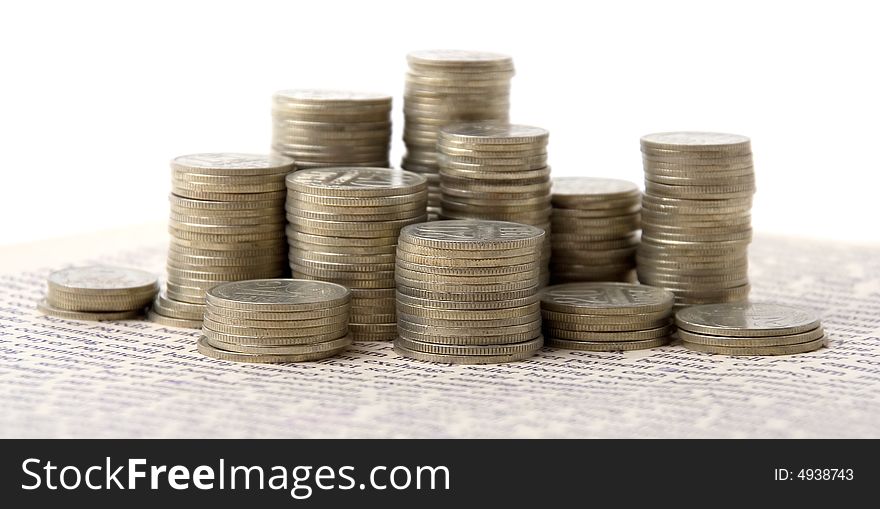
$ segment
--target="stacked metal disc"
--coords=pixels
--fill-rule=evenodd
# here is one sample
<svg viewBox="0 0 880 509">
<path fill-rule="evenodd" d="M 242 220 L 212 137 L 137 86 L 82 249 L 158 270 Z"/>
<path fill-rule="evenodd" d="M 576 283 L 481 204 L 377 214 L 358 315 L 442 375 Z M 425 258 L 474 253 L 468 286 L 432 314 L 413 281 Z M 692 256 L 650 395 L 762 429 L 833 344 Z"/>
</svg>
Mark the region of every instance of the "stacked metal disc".
<svg viewBox="0 0 880 509">
<path fill-rule="evenodd" d="M 641 282 L 674 290 L 677 305 L 746 301 L 749 291 L 747 249 L 752 237 L 751 220 L 752 195 L 756 192 L 750 142 L 747 137 L 729 134 L 694 132 L 655 133 L 641 138 L 641 146 L 646 182 L 642 211 L 642 240 L 637 253 L 638 278 Z"/>
<path fill-rule="evenodd" d="M 551 224 L 550 168 L 547 164 L 548 131 L 537 127 L 487 122 L 451 124 L 441 130 L 438 145 L 440 167 L 441 201 L 441 218 L 446 219 L 485 219 L 507 221 L 536 226 L 549 232 Z M 549 282 L 550 236 L 545 238 L 542 284 Z"/>
<path fill-rule="evenodd" d="M 427 182 L 424 177 L 410 172 L 380 168 L 324 168 L 299 171 L 288 176 L 287 183 L 289 194 L 287 201 L 289 260 L 293 274 L 300 278 L 336 282 L 352 289 L 350 330 L 355 341 L 392 340 L 396 335 L 394 287 L 395 251 L 399 230 L 407 225 L 426 221 Z"/>
<path fill-rule="evenodd" d="M 410 225 L 401 230 L 396 263 L 398 335 L 393 348 L 402 356 L 432 362 L 467 364 L 499 363 L 524 359 L 534 354 L 543 344 L 538 297 L 541 251 L 545 233 L 539 228 L 510 222 L 475 220 L 452 220 Z"/>
<path fill-rule="evenodd" d="M 46 299 L 38 303 L 37 309 L 44 314 L 61 318 L 76 320 L 118 320 L 136 318 L 143 315 L 145 309 L 157 294 L 159 289 L 157 277 L 153 274 L 139 270 L 104 265 L 69 268 L 52 272 L 47 279 L 48 286 Z"/>
<path fill-rule="evenodd" d="M 667 344 L 674 329 L 672 325 L 673 293 L 662 289 L 643 285 L 614 282 L 581 282 L 550 286 L 544 289 L 541 295 L 542 315 L 547 346 L 588 351 L 619 351 L 652 348 Z"/>
<path fill-rule="evenodd" d="M 353 342 L 348 330 L 350 303 L 350 291 L 343 286 L 325 282 L 291 279 L 263 279 L 220 284 L 207 291 L 207 304 L 201 338 L 198 342 L 198 351 L 206 356 L 229 361 L 262 363 L 295 362 L 323 359 L 339 353 Z"/>
<path fill-rule="evenodd" d="M 608 281 L 635 282 L 635 253 L 639 241 L 638 232 L 640 225 L 641 192 L 636 184 L 625 180 L 583 177 L 563 177 L 553 179 L 552 196 L 552 236 L 551 280 L 554 284 L 584 281 Z"/>
<path fill-rule="evenodd" d="M 513 59 L 506 55 L 485 52 L 450 50 L 428 50 L 409 53 L 407 57 L 409 68 L 406 78 L 404 101 L 405 130 L 403 136 L 407 152 L 401 165 L 404 169 L 424 174 L 429 180 L 429 215 L 431 220 L 436 219 L 440 211 L 439 167 L 437 157 L 438 130 L 442 127 L 453 122 L 487 120 L 505 122 L 509 121 L 509 107 L 510 81 L 514 74 Z"/>
<path fill-rule="evenodd" d="M 150 320 L 168 325 L 195 328 L 201 328 L 205 291 L 219 283 L 246 279 L 282 277 L 287 273 L 284 202 L 286 196 L 285 175 L 294 170 L 293 160 L 288 157 L 230 153 L 209 153 L 178 157 L 172 161 L 172 188 L 169 227 L 171 238 L 167 261 L 166 293 L 157 298 L 151 309 Z"/>
<path fill-rule="evenodd" d="M 389 167 L 389 151 L 391 136 L 391 119 L 392 97 L 388 95 L 345 91 L 301 89 L 280 91 L 274 94 L 272 107 L 273 127 L 272 147 L 275 152 L 292 157 L 300 169 L 305 168 L 350 166 Z"/>
<path fill-rule="evenodd" d="M 721 303 L 688 307 L 675 313 L 679 337 L 686 348 L 707 353 L 741 356 L 784 355 L 814 351 L 826 345 L 826 338 L 818 316 L 807 310 L 773 303 Z"/>
</svg>

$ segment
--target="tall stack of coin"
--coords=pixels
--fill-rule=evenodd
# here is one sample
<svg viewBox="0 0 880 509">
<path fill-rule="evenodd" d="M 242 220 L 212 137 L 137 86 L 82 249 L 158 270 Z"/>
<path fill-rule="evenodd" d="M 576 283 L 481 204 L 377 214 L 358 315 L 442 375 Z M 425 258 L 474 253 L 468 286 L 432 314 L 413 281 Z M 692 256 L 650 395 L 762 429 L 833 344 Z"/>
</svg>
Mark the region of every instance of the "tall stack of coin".
<svg viewBox="0 0 880 509">
<path fill-rule="evenodd" d="M 198 340 L 198 351 L 206 356 L 229 361 L 266 363 L 295 362 L 321 359 L 335 355 L 353 343 L 348 331 L 350 291 L 343 286 L 326 282 L 290 279 L 263 279 L 220 284 L 208 290 L 202 337 Z"/>
<path fill-rule="evenodd" d="M 541 296 L 542 315 L 547 346 L 588 351 L 618 351 L 652 348 L 668 344 L 673 331 L 672 316 L 674 297 L 670 291 L 644 285 L 610 282 L 580 282 L 552 286 L 543 290 Z"/>
<path fill-rule="evenodd" d="M 641 282 L 675 291 L 677 305 L 745 301 L 749 294 L 747 251 L 752 234 L 750 213 L 755 184 L 750 142 L 747 137 L 729 134 L 694 132 L 675 132 L 646 135 L 640 139 L 646 182 L 642 213 L 642 239 L 637 256 L 638 277 Z"/>
<path fill-rule="evenodd" d="M 407 57 L 409 68 L 406 78 L 404 105 L 405 126 L 404 139 L 407 151 L 402 163 L 404 169 L 424 174 L 429 180 L 429 215 L 431 220 L 436 219 L 440 211 L 439 169 L 437 157 L 438 130 L 451 122 L 485 120 L 505 122 L 509 121 L 509 107 L 510 81 L 514 74 L 513 58 L 500 54 L 474 51 L 442 50 L 413 51 Z"/>
<path fill-rule="evenodd" d="M 395 252 L 399 231 L 403 226 L 426 221 L 427 182 L 424 177 L 410 172 L 380 168 L 326 168 L 300 171 L 287 176 L 288 191 L 287 208 L 290 268 L 297 277 L 339 283 L 352 289 L 351 320 L 350 327 L 354 340 L 393 340 L 396 334 L 394 287 Z"/>
<path fill-rule="evenodd" d="M 549 233 L 551 224 L 550 168 L 547 164 L 548 131 L 537 127 L 487 122 L 451 124 L 441 130 L 438 145 L 440 167 L 441 201 L 441 218 L 446 219 L 485 219 L 515 222 L 540 227 Z M 543 248 L 542 285 L 549 281 L 550 236 L 546 236 Z"/>
<path fill-rule="evenodd" d="M 406 226 L 400 233 L 396 264 L 398 337 L 393 348 L 401 355 L 420 360 L 445 363 L 478 364 L 514 361 L 530 357 L 542 346 L 540 306 L 538 296 L 541 248 L 546 234 L 540 228 L 509 222 L 474 220 L 451 220 Z"/>
<path fill-rule="evenodd" d="M 158 281 L 155 275 L 140 270 L 101 265 L 97 266 L 75 267 L 51 272 L 47 281 L 47 298 L 38 303 L 37 309 L 44 314 L 61 318 L 76 320 L 118 320 L 136 318 L 142 315 L 145 309 L 158 293 Z"/>
<path fill-rule="evenodd" d="M 389 151 L 391 135 L 391 119 L 392 97 L 388 95 L 345 91 L 300 89 L 280 91 L 274 94 L 272 107 L 273 127 L 272 147 L 275 152 L 292 157 L 300 169 L 306 168 L 350 166 L 389 167 Z"/>
<path fill-rule="evenodd" d="M 551 280 L 555 284 L 560 283 L 586 281 L 610 281 L 631 282 L 635 280 L 635 254 L 638 243 L 639 213 L 641 206 L 641 192 L 636 184 L 625 180 L 583 177 L 564 177 L 553 179 L 552 196 L 552 236 Z"/>
<path fill-rule="evenodd" d="M 807 352 L 819 349 L 826 344 L 825 334 L 818 317 L 809 311 L 789 306 L 770 303 L 720 303 L 688 307 L 677 312 L 676 321 L 679 336 L 686 348 L 707 353 L 753 356 L 768 355 L 784 355 Z"/>
<path fill-rule="evenodd" d="M 166 294 L 158 296 L 152 307 L 150 319 L 167 325 L 200 328 L 204 309 L 205 291 L 219 283 L 247 279 L 280 277 L 286 274 L 286 251 L 284 201 L 286 195 L 285 176 L 294 169 L 294 162 L 288 157 L 230 153 L 208 153 L 178 157 L 172 161 L 172 187 L 169 229 L 171 237 L 167 262 Z"/>
</svg>

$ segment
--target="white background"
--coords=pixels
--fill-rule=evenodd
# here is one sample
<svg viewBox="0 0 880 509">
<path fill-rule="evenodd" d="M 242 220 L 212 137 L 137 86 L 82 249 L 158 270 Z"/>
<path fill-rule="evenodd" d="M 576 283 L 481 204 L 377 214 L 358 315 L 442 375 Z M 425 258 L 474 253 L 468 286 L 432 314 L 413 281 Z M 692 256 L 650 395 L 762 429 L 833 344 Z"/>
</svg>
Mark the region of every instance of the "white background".
<svg viewBox="0 0 880 509">
<path fill-rule="evenodd" d="M 167 215 L 168 160 L 177 155 L 205 151 L 268 151 L 270 95 L 282 88 L 327 87 L 387 92 L 395 94 L 395 165 L 401 154 L 401 97 L 407 51 L 431 48 L 483 49 L 510 53 L 515 61 L 512 120 L 547 127 L 551 133 L 550 159 L 555 175 L 611 176 L 642 181 L 638 136 L 652 131 L 713 130 L 745 134 L 752 138 L 758 183 L 753 224 L 758 231 L 880 243 L 876 196 L 880 181 L 880 15 L 870 2 L 604 2 L 593 5 L 574 1 L 507 2 L 469 1 L 415 2 L 341 1 L 275 2 L 250 0 L 245 2 L 4 2 L 0 8 L 0 138 L 3 154 L 0 208 L 3 244 L 162 220 Z"/>
</svg>

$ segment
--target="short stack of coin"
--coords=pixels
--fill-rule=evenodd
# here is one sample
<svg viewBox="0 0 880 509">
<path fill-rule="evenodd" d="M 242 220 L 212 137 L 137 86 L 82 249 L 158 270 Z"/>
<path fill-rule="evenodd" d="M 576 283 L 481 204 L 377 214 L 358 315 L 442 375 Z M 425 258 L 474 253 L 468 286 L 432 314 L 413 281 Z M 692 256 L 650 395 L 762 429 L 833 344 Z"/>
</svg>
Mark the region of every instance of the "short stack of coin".
<svg viewBox="0 0 880 509">
<path fill-rule="evenodd" d="M 38 302 L 37 309 L 44 314 L 61 318 L 76 320 L 118 320 L 136 318 L 143 315 L 145 309 L 157 294 L 159 289 L 157 276 L 140 270 L 109 266 L 88 266 L 64 269 L 52 272 L 47 279 L 47 299 Z"/>
<path fill-rule="evenodd" d="M 404 169 L 424 174 L 429 182 L 429 215 L 431 220 L 436 219 L 440 211 L 439 168 L 437 158 L 438 129 L 452 122 L 485 120 L 505 122 L 509 121 L 509 107 L 510 81 L 514 74 L 513 58 L 500 54 L 474 51 L 444 50 L 413 51 L 407 57 L 409 68 L 406 78 L 404 105 L 405 126 L 404 137 L 407 152 L 401 165 Z"/>
<path fill-rule="evenodd" d="M 398 336 L 393 347 L 402 356 L 432 362 L 463 364 L 482 364 L 515 361 L 529 357 L 542 347 L 540 306 L 538 296 L 541 250 L 545 234 L 540 228 L 509 222 L 474 220 L 451 220 L 406 226 L 400 233 L 396 264 Z"/>
<path fill-rule="evenodd" d="M 635 255 L 639 240 L 641 193 L 636 184 L 625 180 L 583 177 L 563 177 L 553 179 L 552 196 L 552 235 L 551 281 L 555 284 L 573 282 L 606 281 L 635 282 Z"/>
<path fill-rule="evenodd" d="M 537 127 L 488 122 L 470 122 L 450 125 L 441 129 L 438 147 L 440 167 L 441 205 L 441 219 L 483 219 L 515 222 L 540 227 L 549 233 L 551 225 L 550 168 L 547 164 L 548 131 Z M 543 247 L 545 256 L 542 274 L 542 284 L 549 282 L 550 237 L 547 236 Z"/>
<path fill-rule="evenodd" d="M 592 351 L 620 351 L 652 348 L 668 344 L 674 328 L 672 324 L 673 294 L 666 290 L 645 285 L 611 282 L 582 282 L 556 285 L 545 288 L 541 294 L 542 315 L 547 346 L 570 349 Z"/>
<path fill-rule="evenodd" d="M 794 307 L 770 303 L 720 303 L 688 307 L 676 312 L 678 335 L 686 348 L 702 352 L 738 356 L 785 355 L 814 351 L 826 345 L 826 339 L 819 317 L 808 311 Z"/>
<path fill-rule="evenodd" d="M 641 282 L 675 291 L 677 305 L 746 301 L 749 292 L 747 251 L 751 238 L 751 207 L 755 184 L 750 142 L 747 137 L 729 134 L 694 132 L 675 132 L 646 135 L 640 140 L 646 181 L 646 187 L 642 210 L 642 239 L 637 256 L 638 277 Z"/>
<path fill-rule="evenodd" d="M 229 153 L 209 153 L 178 157 L 172 161 L 172 187 L 169 229 L 171 237 L 167 262 L 166 293 L 155 300 L 150 313 L 151 320 L 167 325 L 199 328 L 204 310 L 204 291 L 220 283 L 245 279 L 281 277 L 287 273 L 284 204 L 286 195 L 285 176 L 294 169 L 294 162 L 288 157 Z"/>
<path fill-rule="evenodd" d="M 296 362 L 323 359 L 339 353 L 353 342 L 348 330 L 351 292 L 341 285 L 317 281 L 290 279 L 263 279 L 225 283 L 214 287 L 207 292 L 206 309 L 201 337 L 198 342 L 198 351 L 207 356 L 227 361 L 267 363 Z"/>
<path fill-rule="evenodd" d="M 272 107 L 273 127 L 272 147 L 275 152 L 292 157 L 300 169 L 325 167 L 352 166 L 389 167 L 389 151 L 391 135 L 391 120 L 392 96 L 380 94 L 344 91 L 300 89 L 280 91 L 274 94 Z"/>
<path fill-rule="evenodd" d="M 288 176 L 287 212 L 290 267 L 296 277 L 339 283 L 352 289 L 351 322 L 350 327 L 354 341 L 393 340 L 396 335 L 394 284 L 395 250 L 400 229 L 407 225 L 426 221 L 427 182 L 424 177 L 410 172 L 380 168 L 325 168 L 299 171 Z"/>
</svg>

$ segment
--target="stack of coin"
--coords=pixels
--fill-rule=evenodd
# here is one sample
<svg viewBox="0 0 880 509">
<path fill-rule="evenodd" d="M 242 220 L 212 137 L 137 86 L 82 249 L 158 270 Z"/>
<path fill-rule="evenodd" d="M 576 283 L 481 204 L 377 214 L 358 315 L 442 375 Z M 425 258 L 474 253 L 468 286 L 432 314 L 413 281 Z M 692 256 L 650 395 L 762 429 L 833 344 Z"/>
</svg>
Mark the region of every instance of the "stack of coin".
<svg viewBox="0 0 880 509">
<path fill-rule="evenodd" d="M 416 173 L 381 168 L 326 168 L 300 171 L 287 176 L 288 191 L 287 208 L 290 267 L 296 277 L 340 283 L 352 289 L 351 322 L 350 328 L 355 341 L 392 340 L 396 335 L 394 287 L 395 252 L 399 231 L 403 226 L 426 221 L 426 180 Z"/>
<path fill-rule="evenodd" d="M 198 342 L 198 351 L 207 356 L 227 361 L 269 363 L 295 362 L 321 359 L 335 355 L 351 344 L 352 339 L 348 332 L 350 293 L 348 289 L 336 284 L 317 281 L 290 279 L 263 279 L 225 283 L 211 288 L 207 293 L 207 304 L 201 338 Z"/>
<path fill-rule="evenodd" d="M 783 355 L 808 352 L 819 349 L 826 344 L 825 334 L 818 317 L 809 311 L 794 307 L 770 303 L 720 303 L 687 307 L 677 312 L 675 321 L 678 328 L 678 335 L 686 348 L 697 351 L 727 355 L 759 356 L 764 355 Z"/>
<path fill-rule="evenodd" d="M 488 122 L 469 122 L 450 125 L 441 129 L 438 147 L 440 167 L 441 203 L 441 219 L 485 219 L 515 222 L 535 226 L 550 232 L 551 196 L 550 168 L 547 164 L 548 131 L 537 127 Z M 542 285 L 546 285 L 549 280 L 550 235 L 543 246 Z"/>
<path fill-rule="evenodd" d="M 280 91 L 274 94 L 272 107 L 273 127 L 272 147 L 275 152 L 292 157 L 296 162 L 298 168 L 310 168 L 344 166 L 389 167 L 388 154 L 391 136 L 391 119 L 392 97 L 388 95 L 345 91 L 301 89 Z"/>
<path fill-rule="evenodd" d="M 588 351 L 619 351 L 652 348 L 668 344 L 673 331 L 672 320 L 673 294 L 660 288 L 643 285 L 614 282 L 579 282 L 552 286 L 543 290 L 541 296 L 542 315 L 547 346 Z"/>
<path fill-rule="evenodd" d="M 638 243 L 639 216 L 641 193 L 637 185 L 627 181 L 615 179 L 580 177 L 553 178 L 552 197 L 552 236 L 551 280 L 554 284 L 572 282 L 601 281 L 635 282 L 635 254 Z"/>
<path fill-rule="evenodd" d="M 509 103 L 510 81 L 514 74 L 512 57 L 500 54 L 472 51 L 444 50 L 428 50 L 409 53 L 407 57 L 409 68 L 406 78 L 404 105 L 405 126 L 404 137 L 407 152 L 401 165 L 404 169 L 424 174 L 429 181 L 429 215 L 432 220 L 436 219 L 440 211 L 440 197 L 437 154 L 438 129 L 452 122 L 489 120 L 507 122 L 509 118 Z"/>
<path fill-rule="evenodd" d="M 542 347 L 540 306 L 538 295 L 541 248 L 545 235 L 540 228 L 509 222 L 474 220 L 434 221 L 408 226 L 401 231 L 396 264 L 398 337 L 393 348 L 402 356 L 432 362 L 470 364 L 498 363 L 525 359 Z"/>
<path fill-rule="evenodd" d="M 157 276 L 140 270 L 109 266 L 87 266 L 70 268 L 52 272 L 48 278 L 47 297 L 38 303 L 37 309 L 44 314 L 61 318 L 76 320 L 119 320 L 139 317 L 157 294 L 159 289 Z"/>
<path fill-rule="evenodd" d="M 151 320 L 171 326 L 199 328 L 204 310 L 204 291 L 220 283 L 245 279 L 281 277 L 287 274 L 284 203 L 286 193 L 284 177 L 294 169 L 293 161 L 288 157 L 229 153 L 210 153 L 178 157 L 171 162 L 173 180 L 169 228 L 171 239 L 167 262 L 166 293 L 155 300 L 150 315 Z"/>
<path fill-rule="evenodd" d="M 655 133 L 641 138 L 641 146 L 646 182 L 642 211 L 642 239 L 637 256 L 638 277 L 641 282 L 675 291 L 677 305 L 746 301 L 749 293 L 747 251 L 752 235 L 750 212 L 755 185 L 750 141 L 747 137 L 729 134 L 694 132 Z"/>
</svg>

